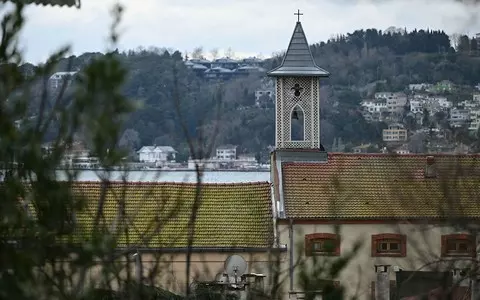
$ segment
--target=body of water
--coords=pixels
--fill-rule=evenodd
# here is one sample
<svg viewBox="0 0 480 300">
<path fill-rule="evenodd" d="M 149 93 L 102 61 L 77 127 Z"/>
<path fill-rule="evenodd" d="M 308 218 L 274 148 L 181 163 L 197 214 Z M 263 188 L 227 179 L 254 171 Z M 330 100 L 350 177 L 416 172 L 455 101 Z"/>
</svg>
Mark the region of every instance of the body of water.
<svg viewBox="0 0 480 300">
<path fill-rule="evenodd" d="M 126 172 L 118 171 L 114 171 L 109 173 L 111 181 L 121 181 L 125 175 L 127 180 L 132 182 L 136 182 L 140 181 L 145 182 L 196 182 L 196 175 L 194 171 L 163 171 L 143 170 L 141 171 L 130 171 Z M 203 177 L 203 183 L 230 183 L 270 181 L 270 173 L 266 171 L 253 172 L 251 171 L 246 172 L 238 171 L 231 172 L 227 171 L 205 171 Z M 101 176 L 105 176 L 105 173 L 101 171 L 89 170 L 79 171 L 78 181 L 100 181 Z M 63 180 L 67 179 L 65 171 L 58 170 L 58 179 Z"/>
</svg>

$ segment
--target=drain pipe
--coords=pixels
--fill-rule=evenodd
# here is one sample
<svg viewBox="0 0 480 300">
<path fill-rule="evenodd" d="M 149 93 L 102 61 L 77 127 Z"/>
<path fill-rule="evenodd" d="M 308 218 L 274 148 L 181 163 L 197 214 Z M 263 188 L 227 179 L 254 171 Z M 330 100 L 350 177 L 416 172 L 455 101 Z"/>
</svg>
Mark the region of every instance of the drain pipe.
<svg viewBox="0 0 480 300">
<path fill-rule="evenodd" d="M 294 272 L 293 268 L 294 260 L 294 241 L 293 224 L 293 220 L 289 218 L 289 243 L 290 247 L 289 252 L 289 277 L 290 289 L 291 293 L 293 291 L 294 277 Z"/>
</svg>

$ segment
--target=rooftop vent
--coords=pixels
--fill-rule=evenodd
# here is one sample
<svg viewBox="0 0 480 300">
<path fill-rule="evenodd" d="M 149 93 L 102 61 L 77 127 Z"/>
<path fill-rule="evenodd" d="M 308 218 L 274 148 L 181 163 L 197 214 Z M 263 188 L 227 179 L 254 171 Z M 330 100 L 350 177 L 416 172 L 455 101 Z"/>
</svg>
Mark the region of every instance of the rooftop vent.
<svg viewBox="0 0 480 300">
<path fill-rule="evenodd" d="M 437 171 L 435 161 L 435 157 L 433 156 L 427 156 L 427 158 L 425 170 L 425 178 L 436 178 L 437 176 Z"/>
</svg>

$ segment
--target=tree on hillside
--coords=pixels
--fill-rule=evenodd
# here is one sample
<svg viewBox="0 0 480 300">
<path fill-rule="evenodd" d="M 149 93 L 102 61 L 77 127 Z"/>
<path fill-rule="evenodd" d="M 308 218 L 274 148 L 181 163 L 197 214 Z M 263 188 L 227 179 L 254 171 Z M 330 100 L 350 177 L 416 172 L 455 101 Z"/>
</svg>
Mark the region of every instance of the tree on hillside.
<svg viewBox="0 0 480 300">
<path fill-rule="evenodd" d="M 422 126 L 425 127 L 429 127 L 431 122 L 430 119 L 430 114 L 428 110 L 429 109 L 424 108 L 423 111 L 422 122 Z"/>
<path fill-rule="evenodd" d="M 476 55 L 478 55 L 478 49 L 479 51 L 478 43 L 477 39 L 473 38 L 472 38 L 470 42 L 470 48 L 471 54 Z"/>
<path fill-rule="evenodd" d="M 460 38 L 462 34 L 456 33 L 454 33 L 449 36 L 450 38 L 451 43 L 453 48 L 458 51 L 458 47 L 460 40 Z"/>
<path fill-rule="evenodd" d="M 213 60 L 217 59 L 219 54 L 219 49 L 217 48 L 212 48 L 210 51 L 210 53 L 212 57 Z"/>
<path fill-rule="evenodd" d="M 135 130 L 130 128 L 127 128 L 123 133 L 120 138 L 119 142 L 119 146 L 127 151 L 128 151 L 129 155 L 130 155 L 134 154 L 136 150 L 138 150 L 141 144 L 140 143 L 139 133 Z"/>
<path fill-rule="evenodd" d="M 234 50 L 230 47 L 228 47 L 225 51 L 225 56 L 228 58 L 234 59 L 235 58 L 235 54 Z"/>
<path fill-rule="evenodd" d="M 470 40 L 468 36 L 467 35 L 464 35 L 460 36 L 458 44 L 458 51 L 461 52 L 469 52 L 470 50 Z"/>
<path fill-rule="evenodd" d="M 204 57 L 204 51 L 203 46 L 199 46 L 194 48 L 191 54 L 191 58 L 196 59 L 203 59 Z"/>
</svg>

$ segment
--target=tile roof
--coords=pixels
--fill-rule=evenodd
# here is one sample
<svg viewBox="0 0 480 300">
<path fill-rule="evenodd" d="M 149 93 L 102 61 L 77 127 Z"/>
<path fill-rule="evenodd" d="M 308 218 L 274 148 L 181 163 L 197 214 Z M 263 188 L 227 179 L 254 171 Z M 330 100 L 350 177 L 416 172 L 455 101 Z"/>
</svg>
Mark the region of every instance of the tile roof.
<svg viewBox="0 0 480 300">
<path fill-rule="evenodd" d="M 314 60 L 302 26 L 301 22 L 297 22 L 289 45 L 281 65 L 267 73 L 270 76 L 313 76 L 326 77 L 330 76 L 329 72 L 317 66 Z"/>
<path fill-rule="evenodd" d="M 328 162 L 321 163 L 305 162 L 286 162 L 282 164 L 283 196 L 286 218 L 305 218 L 320 219 L 324 218 L 353 219 L 388 219 L 443 218 L 447 216 L 476 218 L 480 217 L 480 193 L 477 192 L 480 181 L 480 155 L 434 155 L 437 178 L 425 178 L 427 155 L 356 154 L 328 153 Z"/>
<path fill-rule="evenodd" d="M 186 183 L 151 183 L 147 182 L 125 183 L 117 182 L 111 184 L 106 195 L 104 206 L 105 226 L 112 229 L 115 224 L 121 224 L 117 219 L 121 206 L 119 202 L 125 194 L 125 211 L 129 244 L 125 233 L 119 233 L 117 237 L 117 247 L 121 248 L 134 245 L 138 247 L 155 248 L 179 248 L 187 246 L 187 226 L 195 198 L 196 184 Z M 272 242 L 273 230 L 270 191 L 270 185 L 267 181 L 257 183 L 215 184 L 203 184 L 201 191 L 201 203 L 196 220 L 195 239 L 193 243 L 193 247 L 219 248 L 224 247 L 246 247 L 257 248 L 270 247 Z M 74 240 L 78 242 L 84 239 L 88 239 L 93 229 L 93 224 L 101 193 L 101 182 L 78 182 L 73 185 L 73 192 L 84 200 L 86 204 L 84 209 L 75 214 L 76 228 L 73 234 Z M 145 241 L 142 236 L 146 236 Z"/>
</svg>

